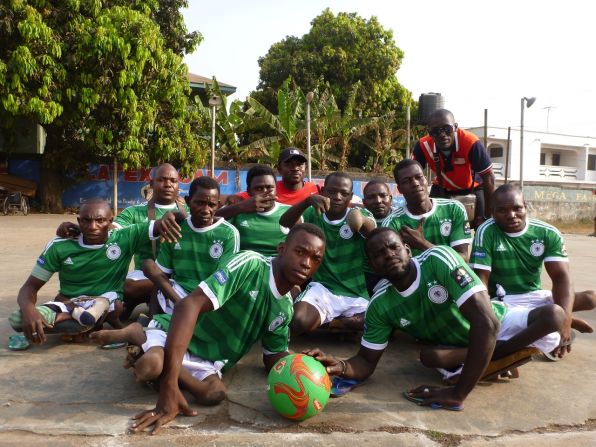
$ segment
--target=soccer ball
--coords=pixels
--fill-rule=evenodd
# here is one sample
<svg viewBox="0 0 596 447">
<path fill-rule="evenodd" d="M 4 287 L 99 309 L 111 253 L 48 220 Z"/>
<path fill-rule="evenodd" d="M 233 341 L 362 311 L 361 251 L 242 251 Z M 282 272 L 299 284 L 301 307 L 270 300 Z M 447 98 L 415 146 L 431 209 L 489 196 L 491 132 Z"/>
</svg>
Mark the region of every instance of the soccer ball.
<svg viewBox="0 0 596 447">
<path fill-rule="evenodd" d="M 324 408 L 330 396 L 331 380 L 324 366 L 314 358 L 303 354 L 291 354 L 277 361 L 269 373 L 268 380 L 268 396 L 274 409 L 284 417 L 297 421 L 301 421 L 320 413 Z"/>
</svg>

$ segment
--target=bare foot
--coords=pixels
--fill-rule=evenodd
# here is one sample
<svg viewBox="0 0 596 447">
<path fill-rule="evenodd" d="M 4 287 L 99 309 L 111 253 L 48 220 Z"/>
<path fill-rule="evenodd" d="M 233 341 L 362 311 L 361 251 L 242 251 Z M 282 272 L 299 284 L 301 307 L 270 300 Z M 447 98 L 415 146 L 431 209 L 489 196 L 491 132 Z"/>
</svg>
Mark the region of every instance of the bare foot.
<svg viewBox="0 0 596 447">
<path fill-rule="evenodd" d="M 592 326 L 586 321 L 585 320 L 574 317 L 572 321 L 571 327 L 581 333 L 590 333 L 594 332 L 594 330 Z"/>
<path fill-rule="evenodd" d="M 138 323 L 133 323 L 122 329 L 110 330 L 102 330 L 92 333 L 90 337 L 92 342 L 103 345 L 122 342 L 127 342 L 134 345 L 140 346 L 147 340 L 142 326 Z"/>
</svg>

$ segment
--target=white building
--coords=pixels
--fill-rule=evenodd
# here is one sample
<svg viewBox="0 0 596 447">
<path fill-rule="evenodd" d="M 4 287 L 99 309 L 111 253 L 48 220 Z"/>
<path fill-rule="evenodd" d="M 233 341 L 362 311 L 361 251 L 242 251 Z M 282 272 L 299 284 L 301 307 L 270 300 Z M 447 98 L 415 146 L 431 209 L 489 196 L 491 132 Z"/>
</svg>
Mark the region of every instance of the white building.
<svg viewBox="0 0 596 447">
<path fill-rule="evenodd" d="M 596 187 L 596 137 L 586 137 L 534 131 L 524 129 L 523 158 L 523 181 L 542 182 L 551 182 L 555 184 L 570 184 L 581 187 Z M 508 143 L 508 128 L 487 127 L 487 149 L 493 162 L 496 179 L 504 179 L 507 162 L 507 151 L 509 147 L 509 156 L 507 178 L 511 181 L 520 181 L 520 129 L 512 129 Z M 467 129 L 482 139 L 484 135 L 484 127 L 476 127 Z"/>
</svg>

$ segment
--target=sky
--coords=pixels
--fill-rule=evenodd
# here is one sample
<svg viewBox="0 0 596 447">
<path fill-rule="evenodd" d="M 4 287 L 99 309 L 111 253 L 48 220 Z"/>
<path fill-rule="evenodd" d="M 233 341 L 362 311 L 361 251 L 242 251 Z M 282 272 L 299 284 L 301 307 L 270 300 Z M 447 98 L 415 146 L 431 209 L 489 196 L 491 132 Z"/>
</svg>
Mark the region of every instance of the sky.
<svg viewBox="0 0 596 447">
<path fill-rule="evenodd" d="M 384 28 L 392 30 L 396 44 L 405 54 L 400 68 L 396 73 L 399 82 L 413 93 L 415 100 L 423 93 L 438 92 L 444 97 L 445 107 L 452 111 L 458 124 L 463 127 L 483 126 L 484 110 L 488 110 L 488 126 L 520 128 L 521 97 L 537 97 L 535 104 L 525 111 L 524 126 L 528 130 L 596 137 L 596 60 L 594 49 L 596 38 L 589 0 L 554 1 L 550 0 L 455 0 L 451 1 L 417 0 L 407 2 L 371 0 L 340 0 L 334 1 L 312 0 L 291 1 L 285 0 L 230 0 L 220 3 L 189 0 L 189 8 L 183 11 L 188 30 L 199 31 L 205 38 L 196 51 L 185 58 L 190 72 L 209 77 L 216 76 L 218 80 L 236 86 L 238 91 L 231 97 L 243 100 L 257 86 L 259 79 L 258 58 L 266 55 L 271 45 L 290 35 L 301 37 L 310 30 L 310 22 L 328 6 L 333 12 L 355 12 L 365 18 L 376 16 Z"/>
</svg>

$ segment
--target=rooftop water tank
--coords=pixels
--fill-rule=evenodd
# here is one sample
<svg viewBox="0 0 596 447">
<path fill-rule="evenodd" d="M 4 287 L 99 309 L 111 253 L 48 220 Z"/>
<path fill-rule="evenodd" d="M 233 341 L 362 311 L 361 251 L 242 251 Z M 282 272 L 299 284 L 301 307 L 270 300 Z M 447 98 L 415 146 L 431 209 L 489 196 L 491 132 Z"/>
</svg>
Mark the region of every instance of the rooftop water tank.
<svg viewBox="0 0 596 447">
<path fill-rule="evenodd" d="M 422 124 L 427 125 L 430 115 L 436 110 L 444 108 L 444 97 L 439 93 L 429 92 L 431 93 L 424 93 L 419 96 L 419 119 Z"/>
</svg>

